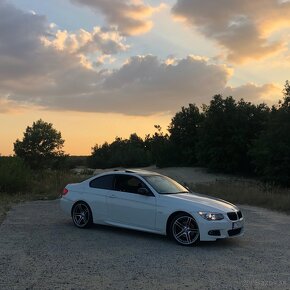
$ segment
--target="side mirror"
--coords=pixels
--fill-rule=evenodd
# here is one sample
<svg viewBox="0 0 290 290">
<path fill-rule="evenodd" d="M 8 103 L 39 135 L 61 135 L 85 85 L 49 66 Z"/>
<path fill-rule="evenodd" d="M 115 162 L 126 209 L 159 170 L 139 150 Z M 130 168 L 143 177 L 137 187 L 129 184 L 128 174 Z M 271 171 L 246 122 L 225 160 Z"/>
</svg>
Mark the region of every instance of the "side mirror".
<svg viewBox="0 0 290 290">
<path fill-rule="evenodd" d="M 150 193 L 147 188 L 139 188 L 137 192 L 138 192 L 138 194 L 149 196 L 150 194 Z"/>
</svg>

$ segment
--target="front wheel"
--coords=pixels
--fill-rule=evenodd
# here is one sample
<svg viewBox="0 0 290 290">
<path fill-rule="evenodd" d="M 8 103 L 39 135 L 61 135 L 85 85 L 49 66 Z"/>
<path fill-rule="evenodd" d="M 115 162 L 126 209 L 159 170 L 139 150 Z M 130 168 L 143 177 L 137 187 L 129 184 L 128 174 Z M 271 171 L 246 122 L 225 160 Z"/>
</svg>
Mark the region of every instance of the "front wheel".
<svg viewBox="0 0 290 290">
<path fill-rule="evenodd" d="M 80 228 L 86 228 L 92 225 L 92 214 L 89 206 L 84 202 L 79 202 L 73 206 L 72 213 L 72 218 L 74 225 Z"/>
<path fill-rule="evenodd" d="M 170 232 L 172 237 L 178 244 L 186 246 L 190 246 L 198 242 L 199 241 L 199 237 L 200 235 L 198 226 L 196 222 L 193 217 L 189 215 L 184 213 L 185 214 L 180 214 L 173 218 L 172 223 L 171 221 Z"/>
</svg>

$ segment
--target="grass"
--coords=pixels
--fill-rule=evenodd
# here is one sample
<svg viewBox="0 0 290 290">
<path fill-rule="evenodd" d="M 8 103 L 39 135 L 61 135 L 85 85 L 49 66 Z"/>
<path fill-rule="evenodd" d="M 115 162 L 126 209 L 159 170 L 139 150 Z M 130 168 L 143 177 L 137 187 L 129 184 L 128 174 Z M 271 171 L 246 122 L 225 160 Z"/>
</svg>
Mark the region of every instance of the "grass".
<svg viewBox="0 0 290 290">
<path fill-rule="evenodd" d="M 245 180 L 217 180 L 217 181 L 210 183 L 191 184 L 190 187 L 192 191 L 216 197 L 226 200 L 233 203 L 240 204 L 263 207 L 272 210 L 284 212 L 290 215 L 290 189 L 281 188 L 276 186 L 268 185 L 257 181 Z"/>
<path fill-rule="evenodd" d="M 20 191 L 14 193 L 0 192 L 0 224 L 2 223 L 7 213 L 12 206 L 18 203 L 22 202 L 38 200 L 52 200 L 58 198 L 66 184 L 71 183 L 76 183 L 81 181 L 89 177 L 88 175 L 79 175 L 72 173 L 69 171 L 43 171 L 39 172 L 32 172 L 29 182 L 30 185 L 29 188 L 22 192 Z"/>
</svg>

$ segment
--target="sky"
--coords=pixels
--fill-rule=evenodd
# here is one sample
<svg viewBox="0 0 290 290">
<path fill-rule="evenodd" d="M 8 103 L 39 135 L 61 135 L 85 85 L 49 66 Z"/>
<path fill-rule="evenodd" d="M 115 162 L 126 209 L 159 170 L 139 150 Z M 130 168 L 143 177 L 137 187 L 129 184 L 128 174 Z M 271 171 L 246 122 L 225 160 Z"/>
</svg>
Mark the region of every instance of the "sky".
<svg viewBox="0 0 290 290">
<path fill-rule="evenodd" d="M 40 118 L 53 124 L 65 140 L 64 152 L 73 155 L 89 155 L 94 145 L 112 141 L 117 137 L 128 138 L 132 132 L 144 138 L 146 134 L 155 132 L 154 125 L 159 124 L 165 132 L 174 114 L 189 103 L 208 104 L 213 95 L 220 94 L 257 103 L 265 102 L 270 106 L 283 97 L 282 92 L 284 84 L 290 75 L 290 0 L 265 0 L 261 1 L 245 0 L 171 0 L 167 1 L 121 0 L 0 0 L 0 155 L 13 155 L 13 144 L 17 138 L 21 140 L 25 129 Z"/>
</svg>

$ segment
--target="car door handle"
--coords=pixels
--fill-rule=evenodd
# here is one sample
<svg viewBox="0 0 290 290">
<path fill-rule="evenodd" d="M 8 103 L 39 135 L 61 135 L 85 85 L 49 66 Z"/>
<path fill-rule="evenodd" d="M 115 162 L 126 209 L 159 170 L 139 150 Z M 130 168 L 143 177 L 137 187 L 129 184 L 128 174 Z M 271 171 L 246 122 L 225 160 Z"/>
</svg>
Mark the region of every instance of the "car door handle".
<svg viewBox="0 0 290 290">
<path fill-rule="evenodd" d="M 108 197 L 112 198 L 116 198 L 117 197 L 113 194 Z"/>
</svg>

